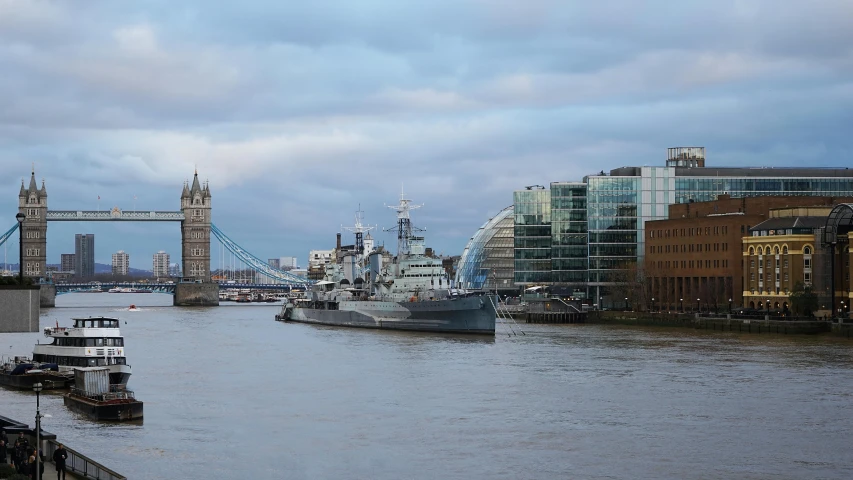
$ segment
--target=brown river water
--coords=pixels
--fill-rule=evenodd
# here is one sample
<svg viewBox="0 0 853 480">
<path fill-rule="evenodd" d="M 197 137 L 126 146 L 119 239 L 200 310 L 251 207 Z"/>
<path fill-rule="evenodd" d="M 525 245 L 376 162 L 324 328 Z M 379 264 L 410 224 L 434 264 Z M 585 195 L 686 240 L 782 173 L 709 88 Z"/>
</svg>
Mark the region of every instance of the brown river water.
<svg viewBox="0 0 853 480">
<path fill-rule="evenodd" d="M 688 330 L 581 325 L 520 325 L 526 335 L 508 335 L 502 326 L 494 338 L 387 332 L 280 323 L 273 320 L 280 307 L 269 304 L 227 305 L 211 308 L 175 308 L 166 294 L 101 294 L 60 295 L 56 308 L 43 310 L 40 326 L 68 326 L 70 317 L 104 315 L 119 317 L 133 374 L 128 385 L 146 405 L 142 424 L 96 423 L 66 410 L 59 393 L 42 394 L 43 428 L 61 441 L 131 479 L 207 478 L 306 479 L 631 479 L 734 478 L 757 479 L 853 479 L 853 341 L 825 337 L 764 336 Z M 35 414 L 34 393 L 0 389 L 0 414 L 32 425 Z M 0 350 L 6 355 L 30 355 L 34 343 L 47 340 L 41 333 L 1 334 Z M 133 302 L 141 311 L 126 311 Z"/>
</svg>

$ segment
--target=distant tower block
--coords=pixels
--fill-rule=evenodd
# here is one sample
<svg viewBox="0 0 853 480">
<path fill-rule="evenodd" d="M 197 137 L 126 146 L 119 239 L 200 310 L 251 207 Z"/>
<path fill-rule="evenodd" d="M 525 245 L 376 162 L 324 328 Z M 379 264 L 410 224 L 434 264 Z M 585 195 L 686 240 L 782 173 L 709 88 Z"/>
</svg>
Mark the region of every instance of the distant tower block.
<svg viewBox="0 0 853 480">
<path fill-rule="evenodd" d="M 210 282 L 210 239 L 211 217 L 211 196 L 207 182 L 201 187 L 196 170 L 191 187 L 185 182 L 181 198 L 181 210 L 184 214 L 184 219 L 181 223 L 182 241 L 182 260 L 184 278 L 191 278 L 196 281 Z"/>
<path fill-rule="evenodd" d="M 47 194 L 43 180 L 40 190 L 37 186 L 33 170 L 28 188 L 24 188 L 23 179 L 19 195 L 19 212 L 23 213 L 26 217 L 21 227 L 23 231 L 22 237 L 24 254 L 21 260 L 23 262 L 24 274 L 29 277 L 35 278 L 44 277 L 46 270 L 46 249 L 47 211 Z"/>
</svg>

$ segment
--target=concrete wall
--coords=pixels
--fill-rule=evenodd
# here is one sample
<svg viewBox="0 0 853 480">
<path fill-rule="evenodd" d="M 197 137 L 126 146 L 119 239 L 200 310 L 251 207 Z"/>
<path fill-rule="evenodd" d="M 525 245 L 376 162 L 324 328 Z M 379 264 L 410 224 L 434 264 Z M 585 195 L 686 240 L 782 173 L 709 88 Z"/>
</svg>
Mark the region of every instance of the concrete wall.
<svg viewBox="0 0 853 480">
<path fill-rule="evenodd" d="M 45 308 L 55 307 L 56 295 L 56 286 L 51 284 L 45 284 L 41 285 L 40 294 L 40 307 Z"/>
<path fill-rule="evenodd" d="M 832 331 L 832 323 L 825 321 L 791 321 L 754 319 L 750 320 L 742 319 L 731 319 L 725 314 L 717 318 L 699 317 L 689 314 L 674 314 L 635 312 L 596 311 L 589 314 L 587 323 L 651 326 L 681 327 L 719 331 L 759 334 L 818 334 Z M 839 331 L 836 335 L 843 336 L 847 333 Z"/>
<path fill-rule="evenodd" d="M 175 286 L 175 291 L 173 303 L 174 306 L 219 306 L 219 286 L 215 283 L 177 283 Z"/>
<path fill-rule="evenodd" d="M 0 333 L 23 332 L 39 332 L 40 300 L 40 285 L 32 286 L 0 286 Z"/>
</svg>

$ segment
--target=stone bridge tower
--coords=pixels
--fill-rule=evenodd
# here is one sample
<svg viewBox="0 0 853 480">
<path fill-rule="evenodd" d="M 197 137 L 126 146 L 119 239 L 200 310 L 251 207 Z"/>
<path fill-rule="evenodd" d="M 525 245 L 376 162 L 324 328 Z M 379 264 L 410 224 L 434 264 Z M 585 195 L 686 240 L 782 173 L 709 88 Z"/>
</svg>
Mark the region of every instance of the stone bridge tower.
<svg viewBox="0 0 853 480">
<path fill-rule="evenodd" d="M 196 170 L 191 187 L 185 182 L 181 196 L 181 210 L 184 214 L 184 219 L 181 223 L 182 243 L 182 267 L 183 277 L 203 282 L 210 282 L 210 240 L 211 218 L 211 196 L 208 184 L 200 185 Z"/>
<path fill-rule="evenodd" d="M 23 258 L 21 259 L 23 263 L 24 275 L 36 279 L 46 276 L 46 249 L 47 211 L 47 195 L 43 179 L 40 190 L 37 185 L 33 169 L 28 189 L 25 189 L 23 179 L 19 196 L 19 212 L 25 214 L 25 219 L 22 225 Z"/>
</svg>

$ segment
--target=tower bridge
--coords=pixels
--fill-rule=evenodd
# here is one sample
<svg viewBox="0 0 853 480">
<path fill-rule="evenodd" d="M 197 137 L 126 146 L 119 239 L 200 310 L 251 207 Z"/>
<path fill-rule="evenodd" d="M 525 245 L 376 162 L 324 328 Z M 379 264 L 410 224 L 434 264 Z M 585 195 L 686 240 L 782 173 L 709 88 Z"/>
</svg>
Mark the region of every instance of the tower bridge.
<svg viewBox="0 0 853 480">
<path fill-rule="evenodd" d="M 211 234 L 244 265 L 279 285 L 288 286 L 303 286 L 312 282 L 306 279 L 270 266 L 238 245 L 212 223 L 212 197 L 208 182 L 200 183 L 197 170 L 191 182 L 185 180 L 180 197 L 180 209 L 173 211 L 148 211 L 142 210 L 124 211 L 117 207 L 105 211 L 71 210 L 49 210 L 48 205 L 48 195 L 44 179 L 38 187 L 33 169 L 28 187 L 22 180 L 18 201 L 19 216 L 23 214 L 23 221 L 16 224 L 0 236 L 0 246 L 9 239 L 16 230 L 20 229 L 21 249 L 21 267 L 25 276 L 45 285 L 44 289 L 53 293 L 42 293 L 42 303 L 46 306 L 53 306 L 57 288 L 44 280 L 47 278 L 47 222 L 68 221 L 130 221 L 153 222 L 180 222 L 183 279 L 174 286 L 174 305 L 218 305 L 218 285 L 211 281 Z"/>
</svg>

